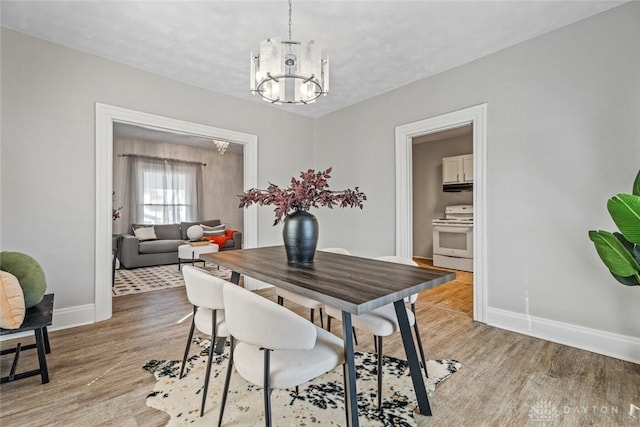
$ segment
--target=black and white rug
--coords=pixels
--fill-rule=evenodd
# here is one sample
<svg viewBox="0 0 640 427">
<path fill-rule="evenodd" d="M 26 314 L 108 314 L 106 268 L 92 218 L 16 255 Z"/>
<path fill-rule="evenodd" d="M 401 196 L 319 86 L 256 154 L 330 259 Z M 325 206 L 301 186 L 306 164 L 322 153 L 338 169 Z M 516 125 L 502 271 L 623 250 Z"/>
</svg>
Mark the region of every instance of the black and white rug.
<svg viewBox="0 0 640 427">
<path fill-rule="evenodd" d="M 146 402 L 147 406 L 164 411 L 172 417 L 167 426 L 207 426 L 216 425 L 228 358 L 228 346 L 224 354 L 214 358 L 204 417 L 199 415 L 209 344 L 208 340 L 195 338 L 187 364 L 187 374 L 179 380 L 181 361 L 150 360 L 143 368 L 154 374 L 156 381 L 154 389 L 148 396 Z M 383 397 L 384 413 L 380 415 L 377 406 L 377 368 L 376 355 L 357 351 L 355 356 L 360 424 L 364 426 L 416 426 L 413 411 L 417 408 L 406 361 L 384 356 L 383 370 Z M 345 424 L 344 397 L 342 369 L 337 369 L 301 386 L 297 396 L 294 390 L 273 390 L 272 397 L 273 424 L 279 426 L 303 426 L 316 425 L 341 426 Z M 264 426 L 263 396 L 262 389 L 247 382 L 235 371 L 232 377 L 223 426 Z M 429 395 L 433 396 L 436 386 L 460 369 L 461 364 L 454 360 L 429 360 L 427 364 L 430 377 L 425 380 Z"/>
<path fill-rule="evenodd" d="M 130 269 L 119 269 L 115 271 L 115 283 L 112 289 L 113 296 L 120 296 L 163 289 L 175 288 L 184 286 L 184 282 L 181 271 L 178 270 L 178 264 Z M 197 263 L 196 266 L 204 269 L 211 274 L 229 280 L 231 276 L 230 270 L 210 264 L 206 264 L 203 268 L 201 263 Z"/>
</svg>

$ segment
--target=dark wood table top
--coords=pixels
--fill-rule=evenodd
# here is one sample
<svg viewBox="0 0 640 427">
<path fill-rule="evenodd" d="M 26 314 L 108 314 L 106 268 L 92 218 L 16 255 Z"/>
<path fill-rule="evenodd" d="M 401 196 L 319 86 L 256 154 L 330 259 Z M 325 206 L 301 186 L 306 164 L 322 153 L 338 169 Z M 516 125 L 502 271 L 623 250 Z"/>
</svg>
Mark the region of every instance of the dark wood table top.
<svg viewBox="0 0 640 427">
<path fill-rule="evenodd" d="M 283 246 L 250 249 L 232 250 L 200 255 L 201 259 L 290 291 L 303 295 L 353 314 L 361 314 L 419 292 L 455 279 L 455 274 L 443 271 L 421 268 L 371 259 L 319 251 L 316 252 L 313 265 L 307 266 L 288 264 Z"/>
</svg>

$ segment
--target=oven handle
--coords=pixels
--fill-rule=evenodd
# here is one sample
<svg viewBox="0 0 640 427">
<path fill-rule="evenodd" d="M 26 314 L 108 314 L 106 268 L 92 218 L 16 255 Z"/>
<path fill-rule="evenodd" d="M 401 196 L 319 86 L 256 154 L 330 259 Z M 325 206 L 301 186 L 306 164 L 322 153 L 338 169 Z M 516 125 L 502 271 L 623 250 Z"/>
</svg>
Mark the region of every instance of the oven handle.
<svg viewBox="0 0 640 427">
<path fill-rule="evenodd" d="M 472 227 L 464 226 L 452 226 L 434 225 L 433 230 L 436 231 L 440 232 L 457 233 L 464 233 L 472 231 L 473 229 Z"/>
</svg>

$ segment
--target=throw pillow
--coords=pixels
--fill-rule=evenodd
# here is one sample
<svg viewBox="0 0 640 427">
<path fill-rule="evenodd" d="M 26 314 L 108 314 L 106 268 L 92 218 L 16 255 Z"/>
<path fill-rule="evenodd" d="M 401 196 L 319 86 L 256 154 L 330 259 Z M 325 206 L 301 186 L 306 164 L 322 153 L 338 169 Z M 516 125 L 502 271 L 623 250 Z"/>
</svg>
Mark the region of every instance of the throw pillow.
<svg viewBox="0 0 640 427">
<path fill-rule="evenodd" d="M 24 295 L 25 308 L 29 308 L 38 304 L 42 299 L 46 290 L 46 281 L 44 271 L 38 262 L 30 256 L 23 253 L 6 251 L 0 253 L 0 270 L 8 272 L 15 276 L 18 280 Z"/>
<path fill-rule="evenodd" d="M 225 235 L 219 235 L 215 236 L 206 236 L 202 239 L 206 239 L 213 243 L 217 244 L 219 248 L 222 248 L 228 239 Z"/>
<path fill-rule="evenodd" d="M 212 227 L 203 225 L 199 225 L 203 228 L 203 232 L 204 236 L 216 236 L 225 235 L 225 224 L 221 224 L 217 226 Z"/>
<path fill-rule="evenodd" d="M 4 271 L 0 271 L 0 327 L 6 329 L 18 329 L 22 324 L 24 320 L 26 310 L 25 305 L 24 295 L 18 279 L 11 273 Z"/>
<path fill-rule="evenodd" d="M 192 225 L 194 226 L 190 226 L 187 230 L 187 235 L 188 239 L 192 241 L 196 241 L 200 239 L 203 236 L 204 232 L 203 227 L 199 225 Z"/>
<path fill-rule="evenodd" d="M 154 240 L 158 239 L 157 238 L 154 227 L 152 226 L 148 227 L 136 228 L 134 231 L 135 236 L 141 241 Z"/>
</svg>

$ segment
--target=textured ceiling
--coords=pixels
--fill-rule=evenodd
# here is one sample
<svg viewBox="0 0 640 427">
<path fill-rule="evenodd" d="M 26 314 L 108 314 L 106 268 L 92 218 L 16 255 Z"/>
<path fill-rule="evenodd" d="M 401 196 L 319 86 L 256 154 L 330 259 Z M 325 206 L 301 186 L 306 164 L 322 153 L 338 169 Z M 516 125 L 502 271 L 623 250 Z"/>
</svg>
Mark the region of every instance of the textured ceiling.
<svg viewBox="0 0 640 427">
<path fill-rule="evenodd" d="M 295 0 L 293 4 L 293 39 L 303 41 L 315 39 L 330 59 L 331 93 L 314 104 L 305 106 L 272 106 L 310 117 L 318 117 L 415 81 L 452 68 L 624 3 L 619 1 L 315 1 Z M 260 41 L 269 37 L 287 36 L 288 6 L 286 1 L 76 1 L 13 1 L 1 0 L 2 26 L 197 86 L 243 99 L 265 102 L 248 92 L 250 51 L 257 51 Z"/>
</svg>

